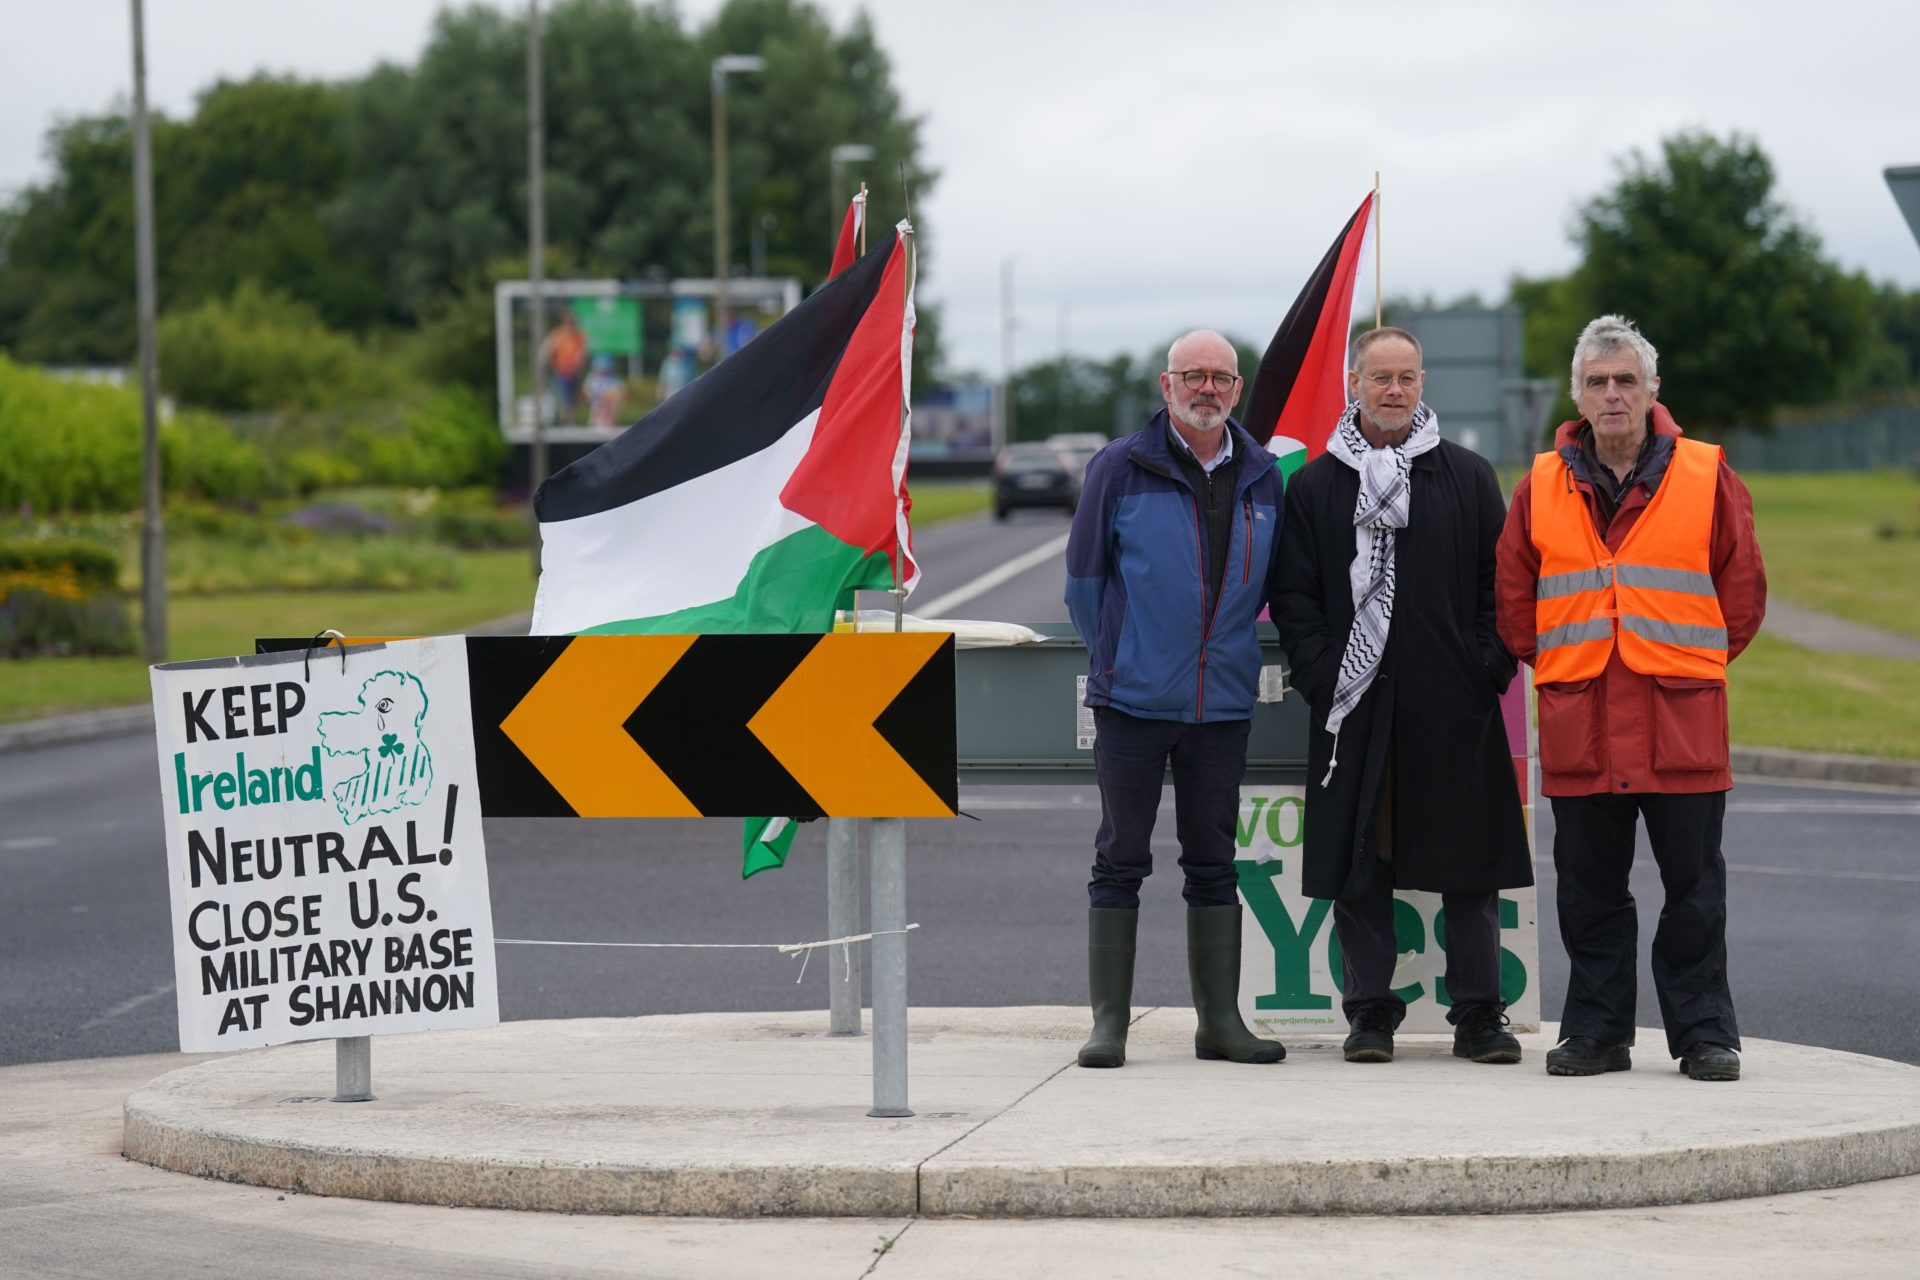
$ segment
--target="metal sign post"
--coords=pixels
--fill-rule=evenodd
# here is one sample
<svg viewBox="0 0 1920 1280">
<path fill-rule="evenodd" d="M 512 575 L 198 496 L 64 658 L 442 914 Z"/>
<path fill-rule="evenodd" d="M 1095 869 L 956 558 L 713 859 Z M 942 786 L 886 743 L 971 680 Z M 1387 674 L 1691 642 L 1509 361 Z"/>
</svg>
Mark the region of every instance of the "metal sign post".
<svg viewBox="0 0 1920 1280">
<path fill-rule="evenodd" d="M 907 1000 L 907 920 L 905 890 L 905 836 L 902 818 L 874 818 L 870 824 L 873 991 L 873 1106 L 867 1115 L 886 1118 L 910 1117 L 914 1114 L 908 1106 Z"/>
<path fill-rule="evenodd" d="M 828 818 L 827 822 L 828 938 L 847 937 L 860 932 L 859 838 L 863 820 L 851 818 Z M 838 1036 L 862 1035 L 862 998 L 864 958 L 859 948 L 841 947 L 841 957 L 829 968 L 830 1034 Z"/>
<path fill-rule="evenodd" d="M 374 1100 L 371 1083 L 371 1036 L 336 1038 L 336 1093 L 332 1101 L 344 1103 Z"/>
</svg>

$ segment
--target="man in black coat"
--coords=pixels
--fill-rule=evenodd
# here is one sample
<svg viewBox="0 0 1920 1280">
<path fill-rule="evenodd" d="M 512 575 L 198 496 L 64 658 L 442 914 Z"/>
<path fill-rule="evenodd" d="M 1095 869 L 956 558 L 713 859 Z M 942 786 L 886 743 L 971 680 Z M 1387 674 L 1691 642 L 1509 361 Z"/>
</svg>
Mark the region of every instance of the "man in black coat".
<svg viewBox="0 0 1920 1280">
<path fill-rule="evenodd" d="M 1495 545 L 1506 515 L 1494 473 L 1484 458 L 1439 438 L 1436 415 L 1419 399 L 1424 377 L 1418 341 L 1403 330 L 1382 327 L 1354 341 L 1349 404 L 1323 455 L 1301 468 L 1288 487 L 1273 615 L 1298 688 L 1313 710 L 1304 840 L 1304 892 L 1331 900 L 1341 956 L 1348 1062 L 1388 1062 L 1405 1006 L 1391 980 L 1399 954 L 1392 895 L 1396 888 L 1443 894 L 1447 987 L 1457 1055 L 1479 1062 L 1517 1063 L 1521 1047 L 1506 1027 L 1499 972 L 1499 890 L 1532 884 L 1531 856 L 1498 699 L 1517 671 L 1495 628 Z"/>
</svg>

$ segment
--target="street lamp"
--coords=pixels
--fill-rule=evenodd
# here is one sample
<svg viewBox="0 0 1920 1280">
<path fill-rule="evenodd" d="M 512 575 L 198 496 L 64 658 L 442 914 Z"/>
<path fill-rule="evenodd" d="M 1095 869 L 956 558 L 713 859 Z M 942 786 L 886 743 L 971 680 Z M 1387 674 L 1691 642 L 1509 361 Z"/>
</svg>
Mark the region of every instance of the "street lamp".
<svg viewBox="0 0 1920 1280">
<path fill-rule="evenodd" d="M 868 144 L 852 143 L 843 143 L 834 146 L 830 152 L 830 212 L 832 219 L 832 232 L 837 236 L 844 208 L 842 181 L 845 166 L 851 163 L 863 163 L 872 161 L 876 155 L 876 149 Z"/>
<path fill-rule="evenodd" d="M 165 661 L 167 650 L 164 534 L 157 412 L 156 302 L 153 193 L 150 135 L 147 107 L 143 0 L 131 0 L 133 62 L 133 153 L 136 259 L 136 322 L 141 401 L 143 476 L 143 510 L 141 548 L 143 655 L 151 662 Z"/>
<path fill-rule="evenodd" d="M 719 356 L 725 356 L 728 321 L 727 283 L 729 265 L 728 229 L 729 205 L 726 133 L 726 78 L 729 73 L 751 73 L 763 70 L 764 58 L 754 55 L 722 54 L 712 62 L 713 154 L 716 212 L 714 234 L 715 260 L 715 316 Z"/>
</svg>

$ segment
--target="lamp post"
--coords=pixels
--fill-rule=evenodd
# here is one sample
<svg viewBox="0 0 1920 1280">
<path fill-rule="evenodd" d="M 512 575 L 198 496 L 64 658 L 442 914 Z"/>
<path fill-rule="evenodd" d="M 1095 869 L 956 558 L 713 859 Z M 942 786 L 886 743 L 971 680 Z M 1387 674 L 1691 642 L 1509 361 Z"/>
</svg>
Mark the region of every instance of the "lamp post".
<svg viewBox="0 0 1920 1280">
<path fill-rule="evenodd" d="M 727 337 L 728 317 L 727 281 L 729 270 L 728 222 L 729 216 L 728 168 L 726 131 L 727 118 L 726 78 L 729 73 L 759 72 L 764 66 L 764 59 L 756 55 L 724 54 L 713 59 L 712 72 L 714 185 L 716 206 L 714 234 L 715 266 L 715 322 L 719 356 L 724 357 Z"/>
<path fill-rule="evenodd" d="M 545 336 L 544 261 L 544 116 L 540 13 L 538 0 L 530 0 L 528 16 L 528 63 L 527 67 L 529 187 L 529 305 L 531 380 L 534 421 L 529 456 L 530 518 L 532 522 L 532 568 L 537 578 L 541 570 L 542 546 L 537 516 L 530 499 L 546 478 L 548 463 L 542 348 Z"/>
<path fill-rule="evenodd" d="M 152 167 L 146 93 L 143 0 L 131 0 L 133 60 L 133 136 L 138 364 L 141 389 L 144 493 L 141 552 L 143 654 L 151 662 L 165 661 L 167 650 L 164 538 L 157 413 L 156 300 Z"/>
<path fill-rule="evenodd" d="M 871 162 L 876 156 L 875 148 L 867 144 L 853 143 L 843 143 L 834 146 L 830 152 L 830 210 L 832 234 L 837 236 L 844 208 L 842 180 L 847 164 Z"/>
</svg>

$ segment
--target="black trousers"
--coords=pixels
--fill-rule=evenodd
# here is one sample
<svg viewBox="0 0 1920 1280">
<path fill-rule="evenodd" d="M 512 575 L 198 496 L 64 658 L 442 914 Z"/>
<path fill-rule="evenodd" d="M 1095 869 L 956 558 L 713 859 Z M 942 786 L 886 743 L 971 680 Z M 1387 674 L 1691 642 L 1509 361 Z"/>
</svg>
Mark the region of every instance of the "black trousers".
<svg viewBox="0 0 1920 1280">
<path fill-rule="evenodd" d="M 1635 853 L 1636 817 L 1643 819 L 1664 889 L 1664 901 L 1652 947 L 1651 968 L 1670 1052 L 1676 1058 L 1694 1044 L 1708 1042 L 1741 1047 L 1727 976 L 1725 864 L 1721 844 L 1726 792 L 1552 797 L 1555 824 L 1554 859 L 1558 880 L 1556 895 L 1562 939 L 1571 965 L 1561 1036 L 1590 1036 L 1606 1043 L 1632 1042 L 1635 1027 L 1638 919 L 1628 880 Z"/>
<path fill-rule="evenodd" d="M 1153 869 L 1150 845 L 1165 776 L 1171 764 L 1181 868 L 1185 875 L 1184 898 L 1190 907 L 1238 904 L 1235 829 L 1251 724 L 1249 719 L 1196 724 L 1138 718 L 1106 707 L 1095 708 L 1096 730 L 1094 757 L 1103 810 L 1089 888 L 1092 908 L 1138 909 L 1140 886 Z"/>
<path fill-rule="evenodd" d="M 1392 977 L 1400 952 L 1395 921 L 1391 865 L 1371 856 L 1365 857 L 1347 886 L 1347 896 L 1334 902 L 1333 917 L 1342 957 L 1343 1011 L 1349 1022 L 1364 1005 L 1386 1005 L 1396 1028 L 1404 1016 L 1407 1003 L 1393 991 Z M 1505 1010 L 1500 994 L 1498 891 L 1442 894 L 1446 939 L 1445 983 L 1451 1004 L 1447 1020 L 1454 1024 L 1469 1006 L 1482 1004 Z"/>
</svg>

